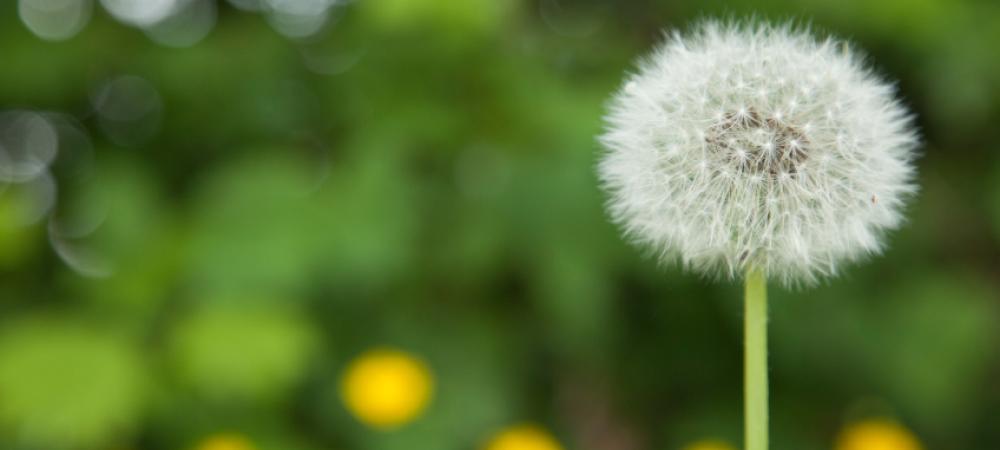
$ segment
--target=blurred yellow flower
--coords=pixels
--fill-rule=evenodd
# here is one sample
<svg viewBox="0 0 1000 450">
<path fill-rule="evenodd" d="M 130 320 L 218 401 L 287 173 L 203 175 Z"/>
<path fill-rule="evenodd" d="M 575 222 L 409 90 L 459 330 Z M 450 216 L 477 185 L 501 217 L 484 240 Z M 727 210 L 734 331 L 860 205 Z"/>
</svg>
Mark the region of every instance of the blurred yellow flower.
<svg viewBox="0 0 1000 450">
<path fill-rule="evenodd" d="M 433 380 L 431 372 L 423 362 L 415 357 L 399 350 L 382 348 L 369 351 L 351 362 L 341 381 L 341 395 L 349 411 L 363 423 L 376 428 L 387 429 L 402 425 L 414 419 L 427 407 L 433 392 Z"/>
<path fill-rule="evenodd" d="M 712 439 L 707 439 L 694 442 L 684 447 L 684 450 L 736 450 L 735 447 L 724 441 Z"/>
<path fill-rule="evenodd" d="M 198 450 L 256 450 L 256 448 L 249 439 L 241 435 L 232 433 L 214 435 L 204 439 L 196 448 Z"/>
<path fill-rule="evenodd" d="M 922 446 L 912 432 L 895 422 L 884 419 L 873 419 L 864 421 L 850 426 L 842 432 L 837 441 L 836 450 L 923 450 Z"/>
<path fill-rule="evenodd" d="M 532 425 L 518 425 L 502 431 L 493 437 L 485 447 L 485 450 L 562 450 L 561 446 L 552 435 L 542 428 Z"/>
</svg>

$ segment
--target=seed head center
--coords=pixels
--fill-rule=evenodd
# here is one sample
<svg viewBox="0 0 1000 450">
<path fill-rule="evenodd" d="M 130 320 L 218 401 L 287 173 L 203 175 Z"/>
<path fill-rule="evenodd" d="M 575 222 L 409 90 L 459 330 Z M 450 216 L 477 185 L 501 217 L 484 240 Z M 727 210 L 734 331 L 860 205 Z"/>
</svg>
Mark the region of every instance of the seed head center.
<svg viewBox="0 0 1000 450">
<path fill-rule="evenodd" d="M 725 113 L 705 134 L 705 141 L 711 154 L 737 173 L 751 175 L 764 176 L 769 179 L 777 179 L 791 177 L 799 172 L 809 153 L 809 141 L 802 131 L 786 122 L 776 113 L 769 118 L 749 107 Z"/>
</svg>

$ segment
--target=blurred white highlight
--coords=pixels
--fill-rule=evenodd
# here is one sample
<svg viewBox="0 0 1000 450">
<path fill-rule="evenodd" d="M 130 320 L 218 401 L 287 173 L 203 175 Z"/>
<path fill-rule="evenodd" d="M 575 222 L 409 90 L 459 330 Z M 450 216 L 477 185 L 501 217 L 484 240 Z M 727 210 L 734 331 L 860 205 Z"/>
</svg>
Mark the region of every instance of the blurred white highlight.
<svg viewBox="0 0 1000 450">
<path fill-rule="evenodd" d="M 132 75 L 123 75 L 106 81 L 91 94 L 91 102 L 98 116 L 100 126 L 112 141 L 119 145 L 132 146 L 145 142 L 159 130 L 163 107 L 161 96 L 155 87 L 146 79 Z"/>
<path fill-rule="evenodd" d="M 39 114 L 27 111 L 0 112 L 0 182 L 27 182 L 43 174 L 57 155 L 59 139 L 55 128 L 46 118 Z"/>
<path fill-rule="evenodd" d="M 144 27 L 152 25 L 164 19 L 172 13 L 176 5 L 176 0 L 101 0 L 101 3 L 108 12 L 119 21 L 135 26 Z"/>
<path fill-rule="evenodd" d="M 58 41 L 69 39 L 81 31 L 91 18 L 93 7 L 92 0 L 18 0 L 18 12 L 19 16 L 27 28 L 37 36 L 45 40 Z"/>
<path fill-rule="evenodd" d="M 189 47 L 195 45 L 207 36 L 215 26 L 217 19 L 217 6 L 215 0 L 182 0 L 176 2 L 174 10 L 171 14 L 154 24 L 146 28 L 145 32 L 151 39 L 160 44 L 171 47 Z"/>
</svg>

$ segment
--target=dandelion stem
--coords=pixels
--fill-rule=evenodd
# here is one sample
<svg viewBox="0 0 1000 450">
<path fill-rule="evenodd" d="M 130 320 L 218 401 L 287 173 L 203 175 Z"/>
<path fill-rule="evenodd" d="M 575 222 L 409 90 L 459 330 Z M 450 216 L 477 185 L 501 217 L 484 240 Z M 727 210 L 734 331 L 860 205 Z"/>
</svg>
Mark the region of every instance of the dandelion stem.
<svg viewBox="0 0 1000 450">
<path fill-rule="evenodd" d="M 767 303 L 766 278 L 763 272 L 755 269 L 749 269 L 745 278 L 745 347 L 744 352 L 745 450 L 768 450 L 768 403 L 767 358 Z"/>
</svg>

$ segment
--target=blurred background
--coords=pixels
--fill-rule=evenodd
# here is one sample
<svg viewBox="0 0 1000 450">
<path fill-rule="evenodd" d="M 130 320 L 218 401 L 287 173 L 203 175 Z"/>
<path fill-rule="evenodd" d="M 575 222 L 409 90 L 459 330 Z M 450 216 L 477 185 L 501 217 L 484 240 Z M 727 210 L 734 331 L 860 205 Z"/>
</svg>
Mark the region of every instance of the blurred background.
<svg viewBox="0 0 1000 450">
<path fill-rule="evenodd" d="M 995 450 L 1000 448 L 1000 212 L 1000 4 L 991 0 L 710 1 L 428 0 L 8 0 L 0 3 L 0 448 L 14 450 L 321 450 L 558 450 L 737 449 L 742 439 L 741 287 L 665 268 L 626 243 L 605 217 L 594 171 L 605 103 L 638 58 L 660 40 L 663 30 L 682 29 L 699 17 L 746 14 L 811 21 L 816 29 L 849 38 L 868 51 L 878 72 L 898 81 L 902 99 L 916 112 L 926 143 L 919 163 L 921 194 L 909 209 L 910 224 L 892 235 L 887 253 L 813 289 L 792 291 L 772 286 L 771 357 L 774 450 Z"/>
</svg>

